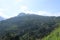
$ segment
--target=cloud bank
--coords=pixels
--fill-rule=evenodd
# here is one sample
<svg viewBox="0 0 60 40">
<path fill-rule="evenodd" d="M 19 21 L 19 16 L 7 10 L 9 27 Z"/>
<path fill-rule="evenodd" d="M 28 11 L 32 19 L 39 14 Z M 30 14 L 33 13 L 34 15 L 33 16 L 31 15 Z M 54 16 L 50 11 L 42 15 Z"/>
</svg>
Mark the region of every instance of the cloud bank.
<svg viewBox="0 0 60 40">
<path fill-rule="evenodd" d="M 23 12 L 31 14 L 34 14 L 46 16 L 60 16 L 60 12 L 55 13 L 51 13 L 46 11 L 42 11 L 38 10 L 40 11 L 35 11 L 29 10 L 28 6 L 24 5 L 22 6 L 20 6 L 20 11 Z"/>
</svg>

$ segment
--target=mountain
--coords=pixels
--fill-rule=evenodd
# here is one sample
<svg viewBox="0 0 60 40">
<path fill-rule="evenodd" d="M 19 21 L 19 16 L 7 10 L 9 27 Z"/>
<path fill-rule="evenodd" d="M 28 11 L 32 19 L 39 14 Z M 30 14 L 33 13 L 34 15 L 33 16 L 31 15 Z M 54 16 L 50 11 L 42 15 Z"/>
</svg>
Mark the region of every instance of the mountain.
<svg viewBox="0 0 60 40">
<path fill-rule="evenodd" d="M 23 13 L 21 13 L 17 16 L 22 16 L 26 15 L 26 14 L 22 12 Z"/>
<path fill-rule="evenodd" d="M 36 15 L 34 14 L 29 14 L 21 13 L 17 16 L 6 20 L 0 22 L 0 40 L 38 40 L 39 39 L 40 40 L 44 38 L 44 37 L 49 35 L 51 32 L 57 28 L 58 28 L 58 24 L 60 21 L 59 22 L 60 18 L 60 17 L 55 17 L 51 16 L 53 17 L 45 16 Z"/>
<path fill-rule="evenodd" d="M 0 16 L 0 21 L 4 20 L 4 18 Z"/>
</svg>

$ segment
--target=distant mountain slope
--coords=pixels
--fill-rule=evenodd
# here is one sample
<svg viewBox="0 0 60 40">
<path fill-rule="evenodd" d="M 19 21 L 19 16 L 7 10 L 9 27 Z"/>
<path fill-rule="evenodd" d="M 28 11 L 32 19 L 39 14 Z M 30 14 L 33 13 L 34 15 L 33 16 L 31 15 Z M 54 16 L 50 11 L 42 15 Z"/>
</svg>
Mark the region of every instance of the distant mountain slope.
<svg viewBox="0 0 60 40">
<path fill-rule="evenodd" d="M 4 20 L 4 18 L 0 16 L 0 21 Z"/>
<path fill-rule="evenodd" d="M 56 20 L 56 17 L 49 17 L 49 16 L 40 16 L 40 15 L 35 15 L 35 14 L 25 14 L 21 16 L 17 16 L 0 22 L 0 39 L 2 39 L 2 40 L 6 40 L 6 36 L 8 38 L 9 37 L 9 39 L 8 40 L 10 40 L 10 36 L 8 36 L 8 33 L 12 35 L 13 34 L 13 36 L 12 36 L 13 38 L 15 37 L 18 36 L 19 38 L 22 38 L 20 40 L 33 40 L 33 39 L 36 40 L 36 39 L 40 39 L 49 34 L 52 30 L 54 30 L 54 28 L 56 28 L 57 27 L 56 21 L 55 20 Z M 1 38 L 1 37 L 3 37 Z M 2 30 L 2 31 L 1 30 Z M 7 35 L 6 35 L 7 34 Z M 15 34 L 15 35 L 14 35 Z M 2 38 L 3 38 L 3 39 Z"/>
</svg>

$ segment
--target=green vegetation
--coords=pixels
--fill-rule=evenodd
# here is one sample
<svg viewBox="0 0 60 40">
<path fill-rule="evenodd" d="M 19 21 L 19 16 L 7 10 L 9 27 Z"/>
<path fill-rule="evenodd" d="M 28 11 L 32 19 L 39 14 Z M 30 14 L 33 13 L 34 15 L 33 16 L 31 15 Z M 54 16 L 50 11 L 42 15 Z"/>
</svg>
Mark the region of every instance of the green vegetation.
<svg viewBox="0 0 60 40">
<path fill-rule="evenodd" d="M 5 20 L 0 22 L 0 40 L 54 40 L 56 36 L 56 39 L 59 38 L 60 32 L 59 33 L 60 28 L 59 30 L 60 26 L 59 28 L 60 24 L 59 26 L 60 22 L 60 17 L 53 17 L 43 16 L 31 14 L 23 14 L 19 15 L 15 17 Z M 1 32 L 1 30 L 2 30 L 2 31 Z M 51 36 L 50 37 L 50 35 L 51 35 Z M 55 36 L 54 37 L 54 35 L 55 35 Z"/>
<path fill-rule="evenodd" d="M 49 34 L 51 35 L 47 35 L 49 36 L 43 38 L 42 40 L 60 40 L 60 23 L 59 25 L 58 23 L 59 27 L 54 30 Z"/>
</svg>

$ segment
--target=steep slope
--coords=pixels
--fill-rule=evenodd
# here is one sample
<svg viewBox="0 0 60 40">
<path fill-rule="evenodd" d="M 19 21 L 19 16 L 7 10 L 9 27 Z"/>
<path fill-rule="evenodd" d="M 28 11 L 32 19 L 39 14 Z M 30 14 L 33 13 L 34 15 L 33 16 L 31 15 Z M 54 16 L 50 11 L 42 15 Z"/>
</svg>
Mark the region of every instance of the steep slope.
<svg viewBox="0 0 60 40">
<path fill-rule="evenodd" d="M 51 33 L 51 34 L 41 40 L 60 40 L 60 26 L 57 28 L 52 32 Z"/>
<path fill-rule="evenodd" d="M 44 38 L 41 39 L 44 40 L 60 40 L 60 17 L 57 17 L 56 20 L 57 25 L 58 24 L 57 28 L 54 29 L 49 35 L 44 37 Z"/>
</svg>

